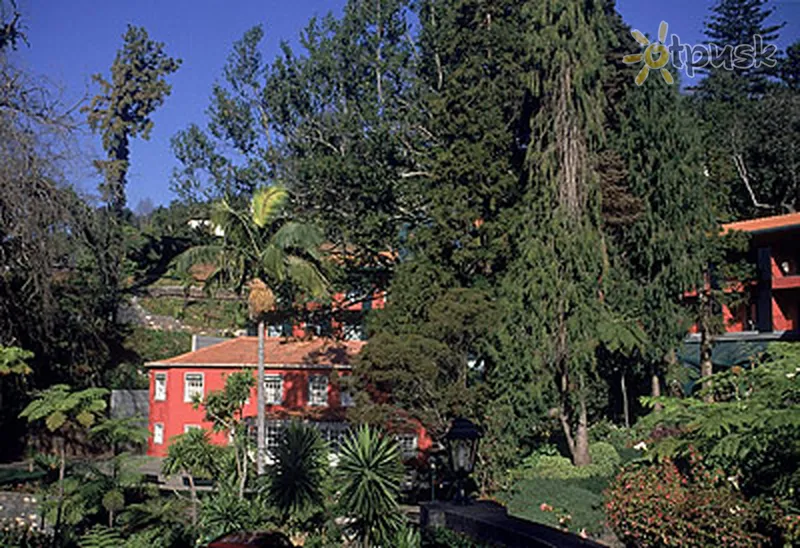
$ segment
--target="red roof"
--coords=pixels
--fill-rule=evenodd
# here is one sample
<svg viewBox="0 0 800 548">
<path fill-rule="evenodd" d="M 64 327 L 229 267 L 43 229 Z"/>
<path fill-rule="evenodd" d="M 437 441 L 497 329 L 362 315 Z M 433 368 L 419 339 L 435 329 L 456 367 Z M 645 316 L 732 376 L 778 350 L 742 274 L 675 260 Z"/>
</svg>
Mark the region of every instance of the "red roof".
<svg viewBox="0 0 800 548">
<path fill-rule="evenodd" d="M 366 343 L 362 341 L 334 341 L 330 339 L 320 338 L 304 341 L 289 340 L 282 338 L 267 337 L 265 341 L 265 363 L 271 365 L 305 365 L 348 366 Z M 239 337 L 194 351 L 170 358 L 148 363 L 148 367 L 179 366 L 257 366 L 258 337 Z"/>
<path fill-rule="evenodd" d="M 758 232 L 785 229 L 795 227 L 800 227 L 800 212 L 781 215 L 747 220 L 730 223 L 723 225 L 723 234 L 733 230 L 748 232 Z"/>
</svg>

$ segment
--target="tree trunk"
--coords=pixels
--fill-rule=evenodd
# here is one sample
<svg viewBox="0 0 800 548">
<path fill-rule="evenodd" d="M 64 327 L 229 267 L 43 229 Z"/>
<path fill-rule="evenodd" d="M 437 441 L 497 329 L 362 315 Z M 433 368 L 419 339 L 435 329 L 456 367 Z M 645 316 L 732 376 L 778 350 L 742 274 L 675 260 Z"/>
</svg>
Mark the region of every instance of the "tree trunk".
<svg viewBox="0 0 800 548">
<path fill-rule="evenodd" d="M 660 379 L 657 371 L 654 366 L 651 376 L 651 397 L 656 398 L 661 397 L 661 388 Z M 656 412 L 661 411 L 663 407 L 661 403 L 655 403 L 654 409 Z"/>
<path fill-rule="evenodd" d="M 263 319 L 258 321 L 258 353 L 257 376 L 257 472 L 259 476 L 265 474 L 265 439 L 266 435 L 265 412 L 265 403 L 264 382 L 265 378 L 264 363 L 264 348 L 265 326 Z"/>
<path fill-rule="evenodd" d="M 60 439 L 60 454 L 59 477 L 59 489 L 58 487 L 59 496 L 54 533 L 54 543 L 60 536 L 60 531 L 65 493 L 64 485 L 66 461 L 66 440 L 63 438 Z"/>
<path fill-rule="evenodd" d="M 575 450 L 573 456 L 573 461 L 576 466 L 582 466 L 591 464 L 591 458 L 589 454 L 589 440 L 588 417 L 586 402 L 586 398 L 583 373 L 579 375 L 580 387 L 578 394 L 579 406 L 578 424 L 575 437 Z"/>
<path fill-rule="evenodd" d="M 114 512 L 113 508 L 108 510 L 109 514 L 109 523 L 108 521 L 109 528 L 113 528 L 114 526 Z"/>
<path fill-rule="evenodd" d="M 622 393 L 624 422 L 626 428 L 630 428 L 630 422 L 629 405 L 627 389 L 626 382 L 626 372 L 624 369 L 621 374 L 620 384 L 620 388 Z"/>
<path fill-rule="evenodd" d="M 191 500 L 191 514 L 192 524 L 196 526 L 198 517 L 198 507 L 197 509 L 198 501 L 196 487 L 192 473 L 187 474 L 190 486 Z"/>
<path fill-rule="evenodd" d="M 699 324 L 701 337 L 700 346 L 700 376 L 705 379 L 709 377 L 713 374 L 713 365 L 712 358 L 713 342 L 711 336 L 709 324 L 710 320 L 710 299 L 706 290 L 701 293 L 701 316 Z M 709 379 L 703 382 L 703 388 L 706 393 L 704 397 L 705 401 L 710 403 L 714 401 L 712 389 L 712 383 Z"/>
</svg>

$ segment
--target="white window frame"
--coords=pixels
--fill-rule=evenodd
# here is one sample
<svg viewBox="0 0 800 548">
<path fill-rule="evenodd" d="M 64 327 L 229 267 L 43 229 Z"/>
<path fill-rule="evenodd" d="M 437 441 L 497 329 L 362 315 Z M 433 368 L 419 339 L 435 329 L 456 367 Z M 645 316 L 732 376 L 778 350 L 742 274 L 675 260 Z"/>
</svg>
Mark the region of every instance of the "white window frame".
<svg viewBox="0 0 800 548">
<path fill-rule="evenodd" d="M 418 444 L 419 440 L 418 434 L 411 432 L 396 434 L 395 439 L 398 445 L 402 458 L 405 459 L 415 458 L 417 456 L 419 448 Z M 407 442 L 411 442 L 409 447 Z"/>
<path fill-rule="evenodd" d="M 199 391 L 201 401 L 205 395 L 205 377 L 204 373 L 198 372 L 188 372 L 184 374 L 184 403 L 191 403 L 194 401 L 192 395 L 193 391 L 189 389 L 189 376 L 200 376 L 201 385 Z"/>
<path fill-rule="evenodd" d="M 163 445 L 164 441 L 164 423 L 154 423 L 153 430 L 153 445 Z"/>
<path fill-rule="evenodd" d="M 330 383 L 327 375 L 316 374 L 314 375 L 310 375 L 308 381 L 308 405 L 314 407 L 328 407 L 328 395 Z M 324 387 L 324 392 L 318 387 L 314 387 L 315 381 L 319 381 L 319 379 L 324 379 L 325 384 Z"/>
<path fill-rule="evenodd" d="M 355 407 L 355 402 L 351 391 L 347 390 L 340 390 L 340 403 L 341 407 Z"/>
<path fill-rule="evenodd" d="M 159 372 L 154 374 L 154 401 L 166 401 L 167 397 L 167 381 L 168 377 L 166 372 Z"/>
<path fill-rule="evenodd" d="M 197 429 L 202 429 L 202 426 L 197 424 L 185 424 L 184 427 L 184 434 L 188 433 L 190 430 Z"/>
<path fill-rule="evenodd" d="M 283 376 L 279 374 L 270 374 L 264 376 L 264 389 L 265 403 L 269 405 L 282 405 L 284 400 L 284 389 Z M 279 381 L 279 388 L 277 388 L 278 394 L 277 398 L 273 397 L 274 395 L 268 387 L 268 383 L 272 381 Z"/>
</svg>

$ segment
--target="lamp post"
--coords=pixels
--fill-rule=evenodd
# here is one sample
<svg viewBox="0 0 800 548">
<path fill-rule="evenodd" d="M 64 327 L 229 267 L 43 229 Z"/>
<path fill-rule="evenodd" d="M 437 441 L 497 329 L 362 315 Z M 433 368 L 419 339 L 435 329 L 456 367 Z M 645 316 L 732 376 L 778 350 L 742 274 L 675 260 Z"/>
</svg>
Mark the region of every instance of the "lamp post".
<svg viewBox="0 0 800 548">
<path fill-rule="evenodd" d="M 455 504 L 468 504 L 469 500 L 466 495 L 465 488 L 466 479 L 473 472 L 477 453 L 478 444 L 482 434 L 478 426 L 466 418 L 455 418 L 452 423 L 449 431 L 445 436 L 451 467 L 456 476 L 456 494 L 454 500 Z"/>
</svg>

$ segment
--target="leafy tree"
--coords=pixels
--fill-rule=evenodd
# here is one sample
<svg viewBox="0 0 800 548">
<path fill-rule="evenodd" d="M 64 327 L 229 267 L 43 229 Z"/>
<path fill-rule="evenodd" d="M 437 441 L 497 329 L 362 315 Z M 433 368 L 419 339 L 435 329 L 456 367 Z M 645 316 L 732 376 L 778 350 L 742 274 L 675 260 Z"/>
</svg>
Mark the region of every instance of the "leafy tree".
<svg viewBox="0 0 800 548">
<path fill-rule="evenodd" d="M 663 404 L 663 412 L 648 417 L 642 427 L 645 432 L 656 429 L 671 434 L 655 440 L 653 454 L 657 456 L 685 457 L 695 450 L 704 457 L 707 466 L 720 468 L 733 477 L 747 496 L 770 496 L 796 507 L 800 501 L 798 495 L 800 486 L 798 424 L 796 408 L 800 394 L 798 371 L 798 351 L 786 344 L 770 346 L 763 362 L 746 367 L 734 367 L 713 377 L 713 385 L 700 391 L 699 397 L 647 399 L 648 405 Z M 704 396 L 704 390 L 713 390 L 714 401 L 710 404 Z"/>
<path fill-rule="evenodd" d="M 337 473 L 341 487 L 339 494 L 339 504 L 345 515 L 354 519 L 353 528 L 357 537 L 364 546 L 382 545 L 390 541 L 402 522 L 398 509 L 399 485 L 403 475 L 397 443 L 376 429 L 368 426 L 361 426 L 346 439 L 341 448 L 340 458 L 337 468 Z"/>
<path fill-rule="evenodd" d="M 209 437 L 209 432 L 203 429 L 190 429 L 190 430 L 171 439 L 167 457 L 162 464 L 162 471 L 166 477 L 181 474 L 188 478 L 191 495 L 191 516 L 193 525 L 197 524 L 199 503 L 195 478 L 217 478 L 220 467 L 221 448 L 212 444 Z"/>
<path fill-rule="evenodd" d="M 291 423 L 284 431 L 277 447 L 274 452 L 274 464 L 270 467 L 268 493 L 270 502 L 281 512 L 284 523 L 290 516 L 296 516 L 322 508 L 324 501 L 324 493 L 323 489 L 327 466 L 327 449 L 315 428 L 301 423 Z"/>
<path fill-rule="evenodd" d="M 531 134 L 527 154 L 528 180 L 523 184 L 524 196 L 513 214 L 511 234 L 513 260 L 505 273 L 501 289 L 502 317 L 498 339 L 498 379 L 500 399 L 506 399 L 509 392 L 538 390 L 534 382 L 542 377 L 552 379 L 559 421 L 575 465 L 590 464 L 588 431 L 589 419 L 588 399 L 592 389 L 595 356 L 604 328 L 615 322 L 603 297 L 608 267 L 608 246 L 601 229 L 599 184 L 594 162 L 604 135 L 604 103 L 601 84 L 604 73 L 604 54 L 610 40 L 610 24 L 601 2 L 545 1 L 527 7 L 531 63 L 529 91 L 536 106 L 530 117 Z"/>
<path fill-rule="evenodd" d="M 762 116 L 763 99 L 775 85 L 767 78 L 778 70 L 774 63 L 766 64 L 770 50 L 777 62 L 775 42 L 783 25 L 770 23 L 773 11 L 766 0 L 719 0 L 713 7 L 704 27 L 708 45 L 714 47 L 711 58 L 704 60 L 711 64 L 704 71 L 706 75 L 697 87 L 695 95 L 705 126 L 706 167 L 713 181 L 722 189 L 728 189 L 728 210 L 736 218 L 750 218 L 755 216 L 794 210 L 797 206 L 795 185 L 782 179 L 772 170 L 784 163 L 796 164 L 796 160 L 791 159 L 792 149 L 769 154 L 783 156 L 776 165 L 773 158 L 761 158 L 760 153 L 767 151 L 769 147 L 762 148 L 758 140 L 760 135 L 770 124 L 769 117 Z M 733 63 L 733 49 L 740 44 L 752 44 L 756 35 L 761 36 L 763 47 L 754 49 L 754 63 Z M 780 115 L 781 109 L 777 108 L 770 113 Z"/>
<path fill-rule="evenodd" d="M 205 411 L 207 420 L 213 423 L 213 431 L 218 432 L 225 432 L 232 441 L 233 450 L 237 474 L 238 498 L 243 499 L 248 476 L 248 466 L 250 462 L 248 443 L 249 436 L 242 424 L 244 406 L 250 396 L 251 390 L 255 381 L 251 372 L 247 371 L 230 374 L 226 379 L 224 389 L 220 391 L 210 391 L 202 402 L 196 402 L 196 406 L 201 404 Z"/>
<path fill-rule="evenodd" d="M 681 96 L 676 86 L 666 86 L 655 78 L 639 86 L 630 85 L 619 107 L 618 125 L 610 142 L 626 163 L 624 180 L 629 195 L 638 201 L 638 212 L 626 224 L 606 224 L 612 246 L 612 286 L 607 293 L 608 301 L 620 316 L 635 319 L 646 336 L 646 344 L 637 344 L 636 348 L 651 379 L 652 394 L 657 397 L 661 392 L 661 378 L 673 363 L 677 346 L 696 318 L 685 302 L 685 295 L 696 288 L 706 269 L 708 258 L 701 253 L 710 235 L 718 231 L 716 220 L 721 200 L 720 193 L 703 173 L 703 150 L 697 122 L 685 98 Z"/>
<path fill-rule="evenodd" d="M 91 128 L 102 135 L 103 147 L 106 151 L 108 158 L 96 164 L 104 172 L 105 180 L 101 188 L 108 206 L 117 220 L 121 220 L 126 203 L 125 188 L 130 159 L 130 140 L 140 136 L 147 140 L 153 127 L 152 114 L 172 91 L 165 78 L 179 69 L 180 61 L 168 56 L 164 50 L 164 44 L 152 40 L 144 28 L 129 25 L 123 37 L 123 46 L 118 52 L 112 65 L 110 80 L 98 73 L 92 78 L 101 88 L 101 92 L 92 99 L 90 104 L 85 108 Z"/>
<path fill-rule="evenodd" d="M 495 317 L 493 305 L 484 292 L 473 289 L 450 289 L 433 302 L 429 302 L 425 312 L 427 320 L 408 325 L 386 325 L 399 316 L 398 311 L 392 311 L 376 320 L 378 330 L 358 359 L 353 378 L 360 389 L 357 406 L 350 416 L 360 422 L 391 426 L 398 429 L 416 427 L 418 421 L 425 425 L 428 434 L 437 440 L 442 438 L 454 416 L 474 414 L 478 397 L 474 381 L 477 375 L 470 365 L 477 366 L 481 352 L 481 340 L 492 328 Z M 404 309 L 406 304 L 398 303 L 397 308 Z"/>
<path fill-rule="evenodd" d="M 406 19 L 408 0 L 383 0 L 367 2 L 349 1 L 338 20 L 331 15 L 311 20 L 300 38 L 301 49 L 298 53 L 283 43 L 281 54 L 270 64 L 264 62 L 259 47 L 265 31 L 260 26 L 249 29 L 235 45 L 224 70 L 224 79 L 213 88 L 207 131 L 193 125 L 176 136 L 172 146 L 183 167 L 176 174 L 176 185 L 183 194 L 209 196 L 251 195 L 255 189 L 272 180 L 290 188 L 300 217 L 319 226 L 345 266 L 342 273 L 351 278 L 351 286 L 371 291 L 374 283 L 384 287 L 398 248 L 402 225 L 415 217 L 415 195 L 407 190 L 408 182 L 418 176 L 406 121 L 412 108 L 411 86 L 414 49 Z"/>
<path fill-rule="evenodd" d="M 68 385 L 55 385 L 42 392 L 31 402 L 26 406 L 20 414 L 20 418 L 25 418 L 30 423 L 43 421 L 47 430 L 58 438 L 59 446 L 58 450 L 60 459 L 58 485 L 58 506 L 55 524 L 55 531 L 57 536 L 61 526 L 62 511 L 65 495 L 66 448 L 67 438 L 78 429 L 91 427 L 107 406 L 105 398 L 108 394 L 108 390 L 101 388 L 93 388 L 77 391 L 72 390 Z"/>
<path fill-rule="evenodd" d="M 282 186 L 260 188 L 250 201 L 249 209 L 237 209 L 226 199 L 215 204 L 213 222 L 223 230 L 222 242 L 192 247 L 178 258 L 178 271 L 185 271 L 192 265 L 201 263 L 214 265 L 216 269 L 206 280 L 207 286 L 219 285 L 232 287 L 239 291 L 248 283 L 250 289 L 249 300 L 251 317 L 258 322 L 259 343 L 258 352 L 257 384 L 258 404 L 257 468 L 259 475 L 264 473 L 265 429 L 264 381 L 264 353 L 265 315 L 277 305 L 285 311 L 291 311 L 297 290 L 306 291 L 312 297 L 324 297 L 327 293 L 328 283 L 323 273 L 321 248 L 322 236 L 315 226 L 289 219 L 284 208 L 289 194 Z"/>
<path fill-rule="evenodd" d="M 127 175 L 130 165 L 130 141 L 138 136 L 148 139 L 153 126 L 151 115 L 164 101 L 172 90 L 165 78 L 178 69 L 180 62 L 165 54 L 163 43 L 152 41 L 144 28 L 129 25 L 123 37 L 123 46 L 118 52 L 112 65 L 110 79 L 98 74 L 92 77 L 102 90 L 81 110 L 87 114 L 88 122 L 93 131 L 100 133 L 107 159 L 94 162 L 105 178 L 100 188 L 108 210 L 98 213 L 98 221 L 102 229 L 98 232 L 97 247 L 101 252 L 97 259 L 103 276 L 102 293 L 114 319 L 117 314 L 125 254 L 125 216 Z"/>
</svg>

